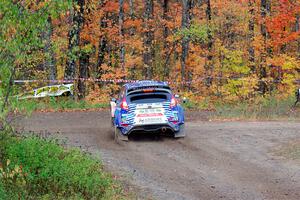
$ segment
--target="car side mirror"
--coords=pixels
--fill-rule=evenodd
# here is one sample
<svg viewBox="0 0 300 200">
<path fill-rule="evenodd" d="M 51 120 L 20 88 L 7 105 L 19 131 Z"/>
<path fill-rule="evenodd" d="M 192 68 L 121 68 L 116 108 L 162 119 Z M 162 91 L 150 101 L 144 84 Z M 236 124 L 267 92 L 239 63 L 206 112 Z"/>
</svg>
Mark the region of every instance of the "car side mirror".
<svg viewBox="0 0 300 200">
<path fill-rule="evenodd" d="M 111 101 L 116 103 L 117 99 L 116 101 L 116 98 L 111 98 Z"/>
</svg>

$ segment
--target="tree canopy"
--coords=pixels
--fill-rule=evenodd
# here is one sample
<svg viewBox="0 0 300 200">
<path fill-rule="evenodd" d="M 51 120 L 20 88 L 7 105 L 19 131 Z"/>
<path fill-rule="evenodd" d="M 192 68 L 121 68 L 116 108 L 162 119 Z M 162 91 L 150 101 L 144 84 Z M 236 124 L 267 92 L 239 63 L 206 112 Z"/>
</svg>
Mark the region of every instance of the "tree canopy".
<svg viewBox="0 0 300 200">
<path fill-rule="evenodd" d="M 300 2 L 295 0 L 207 0 L 203 1 L 189 0 L 111 0 L 43 0 L 39 1 L 21 0 L 3 0 L 0 6 L 0 76 L 3 88 L 7 88 L 11 77 L 22 80 L 61 80 L 66 79 L 77 80 L 78 96 L 83 97 L 95 88 L 90 86 L 86 79 L 115 79 L 129 80 L 152 79 L 170 81 L 172 86 L 188 93 L 219 98 L 230 101 L 245 100 L 260 95 L 275 93 L 286 95 L 291 94 L 299 84 L 300 36 Z M 110 92 L 118 86 L 99 85 L 104 91 Z"/>
</svg>

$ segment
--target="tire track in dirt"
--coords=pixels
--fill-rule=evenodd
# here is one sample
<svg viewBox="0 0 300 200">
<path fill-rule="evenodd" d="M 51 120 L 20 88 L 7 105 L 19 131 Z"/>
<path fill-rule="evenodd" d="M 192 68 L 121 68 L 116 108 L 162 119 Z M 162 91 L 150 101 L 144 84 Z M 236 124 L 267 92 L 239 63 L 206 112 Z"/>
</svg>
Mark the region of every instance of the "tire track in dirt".
<svg viewBox="0 0 300 200">
<path fill-rule="evenodd" d="M 300 199 L 300 179 L 299 166 L 294 163 L 288 162 L 272 155 L 271 151 L 280 144 L 300 138 L 300 124 L 295 122 L 211 122 L 198 121 L 187 122 L 186 128 L 188 134 L 186 138 L 177 140 L 167 137 L 157 137 L 146 135 L 132 137 L 130 142 L 120 145 L 113 141 L 108 112 L 73 112 L 69 113 L 35 113 L 29 118 L 18 121 L 17 125 L 18 129 L 32 130 L 36 132 L 47 131 L 54 133 L 59 132 L 61 137 L 68 137 L 70 145 L 86 148 L 96 155 L 100 154 L 107 169 L 123 176 L 127 183 L 139 190 L 138 199 L 152 198 L 161 199 L 255 199 L 287 200 Z M 207 115 L 199 112 L 199 119 L 206 119 Z M 197 117 L 197 112 L 192 112 L 193 118 Z"/>
</svg>

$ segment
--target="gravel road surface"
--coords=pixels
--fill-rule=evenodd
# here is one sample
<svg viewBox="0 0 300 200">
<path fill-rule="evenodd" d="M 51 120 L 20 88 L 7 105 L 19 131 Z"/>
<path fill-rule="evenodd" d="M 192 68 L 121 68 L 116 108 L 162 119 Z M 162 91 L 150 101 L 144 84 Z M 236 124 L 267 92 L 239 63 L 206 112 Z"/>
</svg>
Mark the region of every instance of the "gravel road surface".
<svg viewBox="0 0 300 200">
<path fill-rule="evenodd" d="M 275 153 L 278 149 L 292 141 L 300 141 L 300 122 L 208 122 L 208 113 L 195 112 L 186 114 L 188 119 L 186 125 L 187 137 L 183 139 L 174 139 L 170 137 L 159 137 L 151 135 L 138 135 L 131 137 L 129 142 L 121 145 L 115 143 L 110 125 L 109 113 L 105 111 L 99 112 L 77 112 L 55 113 L 34 113 L 30 118 L 23 118 L 17 121 L 17 129 L 26 131 L 58 133 L 62 137 L 68 138 L 68 145 L 78 146 L 96 155 L 100 155 L 106 168 L 110 171 L 121 176 L 129 188 L 135 188 L 134 191 L 138 193 L 137 199 L 147 199 L 176 200 L 221 199 L 258 200 L 262 199 L 279 200 L 300 200 L 300 163 L 296 160 L 289 160 L 279 156 Z"/>
</svg>

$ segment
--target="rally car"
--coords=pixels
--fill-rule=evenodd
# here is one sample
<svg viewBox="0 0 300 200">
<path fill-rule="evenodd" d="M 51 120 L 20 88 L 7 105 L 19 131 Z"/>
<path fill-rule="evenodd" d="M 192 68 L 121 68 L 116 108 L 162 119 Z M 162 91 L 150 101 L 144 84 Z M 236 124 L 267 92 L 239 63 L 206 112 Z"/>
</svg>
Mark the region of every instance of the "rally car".
<svg viewBox="0 0 300 200">
<path fill-rule="evenodd" d="M 170 88 L 166 82 L 154 81 L 137 81 L 137 82 L 125 84 L 122 88 L 120 93 L 118 99 L 111 99 L 111 110 L 112 124 L 114 128 L 115 138 L 120 141 L 128 140 L 128 136 L 133 133 L 140 132 L 147 132 L 150 134 L 156 132 L 161 133 L 165 133 L 167 132 L 173 134 L 175 138 L 185 137 L 184 126 L 184 110 L 178 102 L 178 96 L 173 94 Z"/>
</svg>

